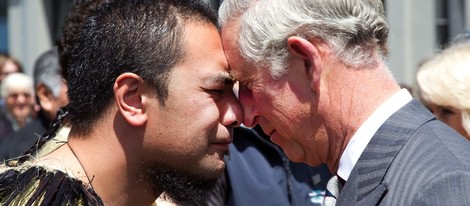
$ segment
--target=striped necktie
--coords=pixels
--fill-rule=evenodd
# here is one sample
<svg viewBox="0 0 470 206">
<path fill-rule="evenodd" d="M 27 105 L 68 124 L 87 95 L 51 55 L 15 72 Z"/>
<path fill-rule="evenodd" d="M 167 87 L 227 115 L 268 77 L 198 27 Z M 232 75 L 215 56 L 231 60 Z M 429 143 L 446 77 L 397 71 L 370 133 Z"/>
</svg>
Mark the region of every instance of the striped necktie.
<svg viewBox="0 0 470 206">
<path fill-rule="evenodd" d="M 325 197 L 323 202 L 323 206 L 335 206 L 336 204 L 336 200 L 343 186 L 337 175 L 331 177 L 329 181 L 327 183 Z"/>
</svg>

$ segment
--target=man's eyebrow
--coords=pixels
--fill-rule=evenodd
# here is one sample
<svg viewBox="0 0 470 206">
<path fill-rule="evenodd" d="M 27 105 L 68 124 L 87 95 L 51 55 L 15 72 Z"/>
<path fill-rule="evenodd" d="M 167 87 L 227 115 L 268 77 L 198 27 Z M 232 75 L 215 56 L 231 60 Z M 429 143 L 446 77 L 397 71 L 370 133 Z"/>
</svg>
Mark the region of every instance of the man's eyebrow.
<svg viewBox="0 0 470 206">
<path fill-rule="evenodd" d="M 235 80 L 229 72 L 222 72 L 217 74 L 213 76 L 212 76 L 205 81 L 208 83 L 214 85 L 219 85 L 234 84 L 235 82 Z"/>
</svg>

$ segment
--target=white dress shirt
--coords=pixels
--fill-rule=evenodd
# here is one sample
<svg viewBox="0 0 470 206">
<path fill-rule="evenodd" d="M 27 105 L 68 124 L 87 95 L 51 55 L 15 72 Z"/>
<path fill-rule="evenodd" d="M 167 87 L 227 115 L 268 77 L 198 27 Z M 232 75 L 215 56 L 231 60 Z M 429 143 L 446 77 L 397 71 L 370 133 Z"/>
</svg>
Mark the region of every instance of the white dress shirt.
<svg viewBox="0 0 470 206">
<path fill-rule="evenodd" d="M 376 132 L 383 123 L 393 114 L 413 99 L 411 95 L 406 89 L 402 89 L 396 93 L 385 102 L 376 109 L 359 128 L 352 137 L 340 159 L 339 167 L 337 173 L 338 176 L 347 181 L 352 170 L 367 145 Z"/>
</svg>

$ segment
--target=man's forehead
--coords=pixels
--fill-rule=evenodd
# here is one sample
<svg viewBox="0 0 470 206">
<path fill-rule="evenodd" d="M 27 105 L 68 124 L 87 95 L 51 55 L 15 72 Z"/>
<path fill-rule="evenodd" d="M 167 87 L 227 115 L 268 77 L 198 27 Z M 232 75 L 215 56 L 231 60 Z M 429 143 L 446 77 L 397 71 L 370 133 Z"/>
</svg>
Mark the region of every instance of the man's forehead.
<svg viewBox="0 0 470 206">
<path fill-rule="evenodd" d="M 246 61 L 241 55 L 237 47 L 232 44 L 233 45 L 228 45 L 224 44 L 224 49 L 225 55 L 227 59 L 228 65 L 228 69 L 232 77 L 238 80 L 244 76 L 248 65 Z"/>
<path fill-rule="evenodd" d="M 252 64 L 249 62 L 236 51 L 230 52 L 232 51 L 226 51 L 226 55 L 227 57 L 229 70 L 233 78 L 238 81 L 244 81 L 244 80 L 252 78 L 253 75 L 256 75 L 257 69 L 256 65 Z"/>
<path fill-rule="evenodd" d="M 239 40 L 238 35 L 239 29 L 240 23 L 239 25 L 239 20 L 232 20 L 227 22 L 222 27 L 221 36 L 224 50 L 229 66 L 229 70 L 232 76 L 236 81 L 240 81 L 244 82 L 251 78 L 252 73 L 252 69 L 245 58 L 243 58 L 240 52 L 239 47 Z"/>
<path fill-rule="evenodd" d="M 17 85 L 19 86 L 12 87 L 8 89 L 8 92 L 32 92 L 32 89 L 30 87 L 26 87 L 21 85 Z"/>
<path fill-rule="evenodd" d="M 239 44 L 238 31 L 238 25 L 237 21 L 229 21 L 227 24 L 222 27 L 221 33 L 221 37 L 224 50 L 226 54 L 230 52 L 231 55 L 236 54 L 239 52 Z"/>
</svg>

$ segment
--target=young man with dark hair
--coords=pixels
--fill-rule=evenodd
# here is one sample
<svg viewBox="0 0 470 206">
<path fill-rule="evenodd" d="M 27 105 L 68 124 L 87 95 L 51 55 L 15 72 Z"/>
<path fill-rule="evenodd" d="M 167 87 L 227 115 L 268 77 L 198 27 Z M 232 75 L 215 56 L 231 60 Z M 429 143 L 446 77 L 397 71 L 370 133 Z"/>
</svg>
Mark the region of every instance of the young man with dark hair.
<svg viewBox="0 0 470 206">
<path fill-rule="evenodd" d="M 223 51 L 215 17 L 207 7 L 195 1 L 185 0 L 118 0 L 104 5 L 88 17 L 81 29 L 79 39 L 73 43 L 66 77 L 70 102 L 58 119 L 68 118 L 72 126 L 67 143 L 51 153 L 38 159 L 31 158 L 25 163 L 20 160 L 16 167 L 3 167 L 0 176 L 0 204 L 29 203 L 51 205 L 57 204 L 88 205 L 151 205 L 162 192 L 180 204 L 202 205 L 219 176 L 223 174 L 224 168 L 223 156 L 228 152 L 228 147 L 232 140 L 232 128 L 239 125 L 242 120 L 241 108 L 232 90 L 233 83 Z M 43 138 L 48 139 L 53 132 L 49 131 Z"/>
</svg>

